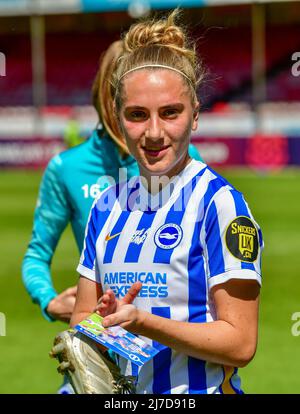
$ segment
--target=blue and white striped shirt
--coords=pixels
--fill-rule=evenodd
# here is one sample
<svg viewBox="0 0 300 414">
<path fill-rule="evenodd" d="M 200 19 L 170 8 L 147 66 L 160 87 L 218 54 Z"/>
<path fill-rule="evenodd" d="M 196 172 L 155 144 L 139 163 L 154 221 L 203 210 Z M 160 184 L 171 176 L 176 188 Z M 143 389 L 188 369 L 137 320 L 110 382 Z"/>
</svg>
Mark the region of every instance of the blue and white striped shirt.
<svg viewBox="0 0 300 414">
<path fill-rule="evenodd" d="M 211 322 L 216 320 L 215 310 L 209 294 L 211 287 L 232 279 L 252 279 L 261 284 L 260 255 L 263 245 L 261 231 L 254 220 L 242 194 L 233 188 L 227 181 L 201 162 L 192 160 L 185 169 L 156 195 L 150 197 L 139 177 L 107 189 L 93 205 L 87 226 L 84 246 L 77 270 L 82 275 L 101 284 L 103 290 L 112 289 L 118 297 L 123 297 L 134 282 L 138 280 L 144 284 L 134 303 L 137 307 L 153 314 L 174 320 L 194 323 Z M 152 360 L 139 370 L 138 393 L 208 393 L 241 392 L 240 380 L 236 368 L 222 366 L 185 355 L 147 338 L 141 338 L 161 350 Z M 132 363 L 120 357 L 119 364 L 124 374 L 136 374 L 136 368 Z"/>
</svg>

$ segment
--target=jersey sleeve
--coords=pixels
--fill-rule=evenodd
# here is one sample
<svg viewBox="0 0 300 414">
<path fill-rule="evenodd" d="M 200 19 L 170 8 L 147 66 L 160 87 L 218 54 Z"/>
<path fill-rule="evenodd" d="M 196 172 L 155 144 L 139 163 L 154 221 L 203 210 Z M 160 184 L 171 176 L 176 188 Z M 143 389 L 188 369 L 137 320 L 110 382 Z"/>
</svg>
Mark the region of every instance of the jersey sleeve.
<svg viewBox="0 0 300 414">
<path fill-rule="evenodd" d="M 52 321 L 53 319 L 47 314 L 46 309 L 50 301 L 57 295 L 52 282 L 50 267 L 53 255 L 61 235 L 70 219 L 71 209 L 68 203 L 66 191 L 64 186 L 60 179 L 61 173 L 61 161 L 60 156 L 55 156 L 49 163 L 46 169 L 41 182 L 37 204 L 34 215 L 34 220 L 32 234 L 22 265 L 22 278 L 26 289 L 34 303 L 39 304 L 43 314 L 46 319 Z"/>
<path fill-rule="evenodd" d="M 81 275 L 100 284 L 100 273 L 96 263 L 97 257 L 96 251 L 97 241 L 100 234 L 111 212 L 114 203 L 116 199 L 115 187 L 111 187 L 108 189 L 103 191 L 98 198 L 94 202 L 91 209 L 86 227 L 84 243 L 79 263 L 77 267 L 77 272 Z"/>
<path fill-rule="evenodd" d="M 203 247 L 203 252 L 206 264 L 208 283 L 210 289 L 215 285 L 226 282 L 231 279 L 239 279 L 256 280 L 261 286 L 261 252 L 263 248 L 262 234 L 258 225 L 254 220 L 247 204 L 242 194 L 235 190 L 224 190 L 215 197 L 208 208 L 204 223 L 201 243 Z"/>
<path fill-rule="evenodd" d="M 97 230 L 97 223 L 99 218 L 96 200 L 91 209 L 86 227 L 85 234 L 83 249 L 81 255 L 79 263 L 76 270 L 81 275 L 91 280 L 96 281 L 96 252 Z"/>
<path fill-rule="evenodd" d="M 188 150 L 190 157 L 198 161 L 204 162 L 204 161 L 201 156 L 196 146 L 192 144 L 190 144 Z"/>
</svg>

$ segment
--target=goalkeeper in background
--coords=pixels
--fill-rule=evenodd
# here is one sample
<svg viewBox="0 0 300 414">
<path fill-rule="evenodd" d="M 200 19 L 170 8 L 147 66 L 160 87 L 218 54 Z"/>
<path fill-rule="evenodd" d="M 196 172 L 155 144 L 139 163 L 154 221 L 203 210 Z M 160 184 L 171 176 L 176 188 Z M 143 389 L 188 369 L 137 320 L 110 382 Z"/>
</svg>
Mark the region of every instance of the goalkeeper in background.
<svg viewBox="0 0 300 414">
<path fill-rule="evenodd" d="M 68 148 L 71 148 L 80 144 L 83 143 L 84 139 L 80 134 L 80 125 L 78 121 L 77 121 L 75 117 L 72 117 L 68 122 L 65 129 L 63 139 Z"/>
<path fill-rule="evenodd" d="M 86 224 L 95 193 L 91 190 L 102 176 L 111 176 L 117 183 L 120 169 L 126 169 L 128 179 L 139 174 L 138 166 L 135 160 L 129 153 L 114 116 L 110 79 L 117 60 L 122 51 L 122 43 L 118 41 L 112 44 L 102 56 L 97 74 L 92 89 L 93 103 L 99 117 L 99 124 L 87 141 L 60 154 L 51 159 L 44 173 L 40 187 L 37 205 L 35 210 L 32 234 L 22 265 L 22 276 L 25 287 L 33 302 L 40 306 L 43 316 L 49 321 L 59 320 L 69 323 L 74 307 L 77 290 L 76 286 L 70 287 L 60 293 L 55 290 L 51 274 L 51 264 L 55 250 L 62 234 L 66 227 L 70 222 L 79 253 L 82 249 Z M 189 146 L 190 157 L 201 160 L 198 152 L 195 147 Z M 67 385 L 60 389 L 60 393 L 72 393 L 71 387 Z M 76 278 L 73 284 L 77 284 Z"/>
</svg>

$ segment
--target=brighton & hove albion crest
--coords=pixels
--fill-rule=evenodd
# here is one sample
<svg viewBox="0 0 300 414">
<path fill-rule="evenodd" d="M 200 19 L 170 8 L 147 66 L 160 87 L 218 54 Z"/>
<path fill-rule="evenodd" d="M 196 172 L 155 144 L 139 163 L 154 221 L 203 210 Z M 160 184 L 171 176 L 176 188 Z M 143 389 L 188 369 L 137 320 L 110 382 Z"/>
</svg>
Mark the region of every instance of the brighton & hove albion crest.
<svg viewBox="0 0 300 414">
<path fill-rule="evenodd" d="M 180 226 L 176 224 L 172 223 L 168 224 L 166 224 L 160 227 L 156 232 L 154 238 L 155 244 L 159 247 L 163 249 L 172 249 L 176 247 L 181 241 L 183 234 L 183 232 Z"/>
</svg>

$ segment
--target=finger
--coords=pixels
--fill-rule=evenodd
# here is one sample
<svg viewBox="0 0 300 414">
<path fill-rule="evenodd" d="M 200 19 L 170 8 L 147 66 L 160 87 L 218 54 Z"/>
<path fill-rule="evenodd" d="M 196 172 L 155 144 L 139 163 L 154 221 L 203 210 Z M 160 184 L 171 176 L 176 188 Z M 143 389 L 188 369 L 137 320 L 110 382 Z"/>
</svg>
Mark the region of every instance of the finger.
<svg viewBox="0 0 300 414">
<path fill-rule="evenodd" d="M 105 294 L 105 295 L 102 296 L 98 302 L 98 304 L 108 304 L 110 300 L 109 296 Z"/>
<path fill-rule="evenodd" d="M 104 317 L 108 315 L 109 313 L 107 307 L 106 309 L 102 307 L 98 307 L 100 308 L 97 308 L 93 311 L 95 312 L 102 317 Z"/>
<path fill-rule="evenodd" d="M 74 296 L 72 296 L 68 298 L 68 307 L 69 305 L 72 309 L 73 312 L 74 305 L 75 307 L 76 299 Z"/>
<path fill-rule="evenodd" d="M 109 297 L 108 295 L 104 295 L 99 301 L 94 311 L 94 312 L 98 312 L 102 317 L 104 317 L 116 311 L 116 305 L 115 298 L 113 297 Z"/>
<path fill-rule="evenodd" d="M 76 296 L 77 292 L 77 286 L 72 286 L 74 287 L 71 287 L 65 290 L 65 294 L 69 296 Z"/>
<path fill-rule="evenodd" d="M 142 287 L 142 283 L 138 281 L 139 282 L 135 282 L 130 288 L 124 297 L 121 301 L 124 304 L 131 304 L 137 296 L 140 291 Z"/>
<path fill-rule="evenodd" d="M 115 313 L 112 315 L 107 316 L 103 319 L 102 324 L 104 328 L 110 327 L 111 326 L 118 325 L 122 323 L 127 321 L 127 318 L 124 318 L 124 317 L 123 313 L 119 312 L 117 313 Z"/>
<path fill-rule="evenodd" d="M 109 289 L 110 290 L 108 290 L 99 298 L 98 303 L 102 303 L 103 302 L 107 303 L 109 302 L 113 303 L 115 299 L 115 296 L 113 291 Z"/>
<path fill-rule="evenodd" d="M 101 298 L 101 300 L 99 300 L 96 308 L 102 309 L 110 307 L 114 304 L 114 300 L 112 299 L 107 295 Z"/>
<path fill-rule="evenodd" d="M 129 306 L 131 307 L 126 306 L 122 308 L 118 312 L 111 314 L 107 316 L 103 319 L 102 324 L 105 327 L 113 326 L 115 325 L 119 325 L 126 322 L 130 322 L 131 316 L 131 311 L 133 307 L 133 305 Z"/>
<path fill-rule="evenodd" d="M 107 309 L 111 306 L 109 304 L 101 303 L 102 304 L 98 304 L 95 309 L 95 311 L 100 310 L 98 311 L 109 310 Z"/>
<path fill-rule="evenodd" d="M 105 292 L 105 294 L 108 299 L 110 303 L 114 303 L 116 299 L 115 292 L 114 294 L 113 290 L 109 289 Z"/>
</svg>

